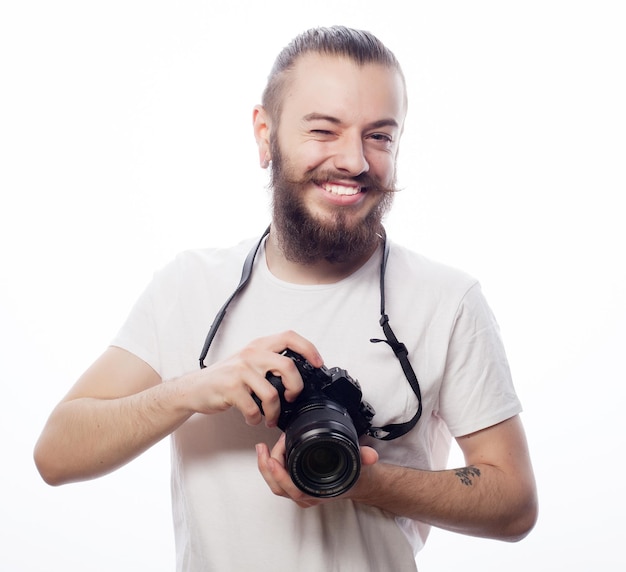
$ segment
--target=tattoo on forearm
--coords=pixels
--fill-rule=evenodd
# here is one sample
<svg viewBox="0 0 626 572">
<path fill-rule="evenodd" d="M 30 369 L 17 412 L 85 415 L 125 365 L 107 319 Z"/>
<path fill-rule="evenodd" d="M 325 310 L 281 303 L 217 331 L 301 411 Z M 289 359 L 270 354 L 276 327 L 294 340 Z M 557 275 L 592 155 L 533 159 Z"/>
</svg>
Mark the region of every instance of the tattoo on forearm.
<svg viewBox="0 0 626 572">
<path fill-rule="evenodd" d="M 472 478 L 480 477 L 481 473 L 479 469 L 473 466 L 469 466 L 456 470 L 455 475 L 460 479 L 461 483 L 467 486 L 472 486 L 473 482 Z"/>
</svg>

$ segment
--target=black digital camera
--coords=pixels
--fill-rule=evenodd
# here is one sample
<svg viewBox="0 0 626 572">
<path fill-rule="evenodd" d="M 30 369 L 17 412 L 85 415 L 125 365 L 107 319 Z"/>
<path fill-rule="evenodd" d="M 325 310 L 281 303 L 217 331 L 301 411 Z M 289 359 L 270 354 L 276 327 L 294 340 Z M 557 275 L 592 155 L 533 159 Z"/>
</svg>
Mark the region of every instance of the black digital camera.
<svg viewBox="0 0 626 572">
<path fill-rule="evenodd" d="M 362 400 L 362 393 L 358 382 L 349 376 L 346 370 L 334 367 L 329 369 L 325 367 L 315 368 L 307 360 L 297 353 L 287 349 L 282 354 L 293 360 L 303 380 L 304 388 L 293 403 L 284 399 L 285 390 L 280 377 L 268 373 L 266 377 L 279 392 L 281 411 L 277 426 L 286 433 L 286 464 L 291 477 L 299 489 L 310 495 L 318 497 L 331 497 L 340 495 L 353 486 L 359 477 L 361 465 L 358 440 L 371 426 L 374 410 L 367 402 Z M 262 412 L 260 399 L 253 395 Z"/>
</svg>

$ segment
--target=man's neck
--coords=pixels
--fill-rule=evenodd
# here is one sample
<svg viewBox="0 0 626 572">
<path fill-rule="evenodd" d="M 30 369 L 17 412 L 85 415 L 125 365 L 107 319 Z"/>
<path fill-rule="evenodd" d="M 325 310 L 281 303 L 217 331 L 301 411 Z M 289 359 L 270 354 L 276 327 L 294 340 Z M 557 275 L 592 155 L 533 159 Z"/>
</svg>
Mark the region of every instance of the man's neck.
<svg viewBox="0 0 626 572">
<path fill-rule="evenodd" d="M 265 245 L 266 260 L 269 269 L 272 274 L 283 281 L 295 284 L 330 284 L 335 283 L 349 276 L 363 266 L 369 259 L 377 248 L 378 244 L 373 245 L 372 248 L 349 260 L 341 263 L 331 262 L 324 259 L 305 264 L 292 261 L 286 258 L 280 246 L 276 231 L 272 228 Z"/>
</svg>

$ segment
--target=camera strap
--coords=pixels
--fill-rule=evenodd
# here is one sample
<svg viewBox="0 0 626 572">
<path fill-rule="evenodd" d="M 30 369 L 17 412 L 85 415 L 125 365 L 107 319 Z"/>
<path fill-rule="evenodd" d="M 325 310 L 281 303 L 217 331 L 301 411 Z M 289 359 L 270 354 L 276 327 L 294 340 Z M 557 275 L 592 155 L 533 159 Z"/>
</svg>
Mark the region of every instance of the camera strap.
<svg viewBox="0 0 626 572">
<path fill-rule="evenodd" d="M 390 346 L 400 363 L 405 376 L 414 392 L 418 402 L 418 408 L 413 417 L 408 421 L 400 423 L 389 424 L 382 427 L 371 427 L 366 433 L 372 437 L 382 440 L 392 440 L 404 435 L 416 425 L 422 413 L 422 403 L 421 392 L 418 380 L 408 357 L 408 351 L 404 343 L 399 341 L 391 328 L 385 306 L 385 281 L 386 267 L 389 254 L 389 244 L 383 235 L 383 255 L 380 270 L 380 309 L 381 317 L 379 322 L 385 335 L 385 339 L 369 339 L 373 343 L 385 342 Z"/>
<path fill-rule="evenodd" d="M 389 319 L 385 309 L 385 280 L 386 267 L 389 254 L 389 245 L 384 234 L 380 237 L 383 241 L 383 254 L 380 269 L 380 324 L 386 339 L 369 339 L 373 343 L 385 342 L 390 346 L 400 363 L 403 371 L 418 400 L 418 407 L 414 416 L 406 422 L 389 424 L 382 427 L 372 427 L 366 432 L 369 436 L 381 440 L 392 440 L 404 435 L 415 426 L 422 414 L 422 404 L 421 393 L 418 380 L 408 358 L 408 351 L 405 345 L 397 339 L 389 323 Z M 271 228 L 269 225 L 259 240 L 250 251 L 245 259 L 239 284 L 218 312 L 209 330 L 199 360 L 201 370 L 206 367 L 204 362 L 217 331 L 227 312 L 228 307 L 236 296 L 245 288 L 251 277 L 254 261 L 265 238 L 269 233 Z"/>
<path fill-rule="evenodd" d="M 259 240 L 246 257 L 242 270 L 240 281 L 235 290 L 220 309 L 213 322 L 207 335 L 199 361 L 201 370 L 206 367 L 204 363 L 210 347 L 219 327 L 225 316 L 229 305 L 233 300 L 244 288 L 247 284 L 251 276 L 254 261 L 264 239 L 270 233 L 270 226 L 268 226 Z"/>
</svg>

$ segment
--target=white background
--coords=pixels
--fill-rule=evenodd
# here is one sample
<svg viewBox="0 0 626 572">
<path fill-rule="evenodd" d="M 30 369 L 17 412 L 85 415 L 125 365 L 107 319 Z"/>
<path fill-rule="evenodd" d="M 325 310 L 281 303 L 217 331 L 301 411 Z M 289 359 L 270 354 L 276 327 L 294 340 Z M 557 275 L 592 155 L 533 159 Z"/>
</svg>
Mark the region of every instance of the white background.
<svg viewBox="0 0 626 572">
<path fill-rule="evenodd" d="M 418 561 L 421 572 L 461 569 L 466 571 L 623 570 L 624 496 L 624 347 L 626 340 L 624 195 L 626 146 L 625 23 L 620 1 L 424 2 L 318 0 L 301 4 L 293 0 L 256 2 L 133 0 L 103 2 L 26 0 L 5 2 L 0 9 L 0 383 L 0 493 L 0 571 L 169 571 L 174 567 L 169 505 L 167 440 L 117 473 L 93 482 L 50 488 L 38 478 L 32 460 L 32 448 L 51 408 L 108 343 L 155 269 L 188 247 L 228 245 L 261 232 L 268 221 L 266 173 L 258 169 L 250 117 L 276 52 L 305 27 L 340 23 L 372 30 L 397 53 L 407 76 L 410 106 L 400 160 L 401 193 L 387 225 L 391 237 L 429 256 L 465 269 L 479 278 L 500 322 L 519 393 L 540 491 L 541 513 L 537 527 L 524 542 L 512 545 L 435 531 Z"/>
</svg>

